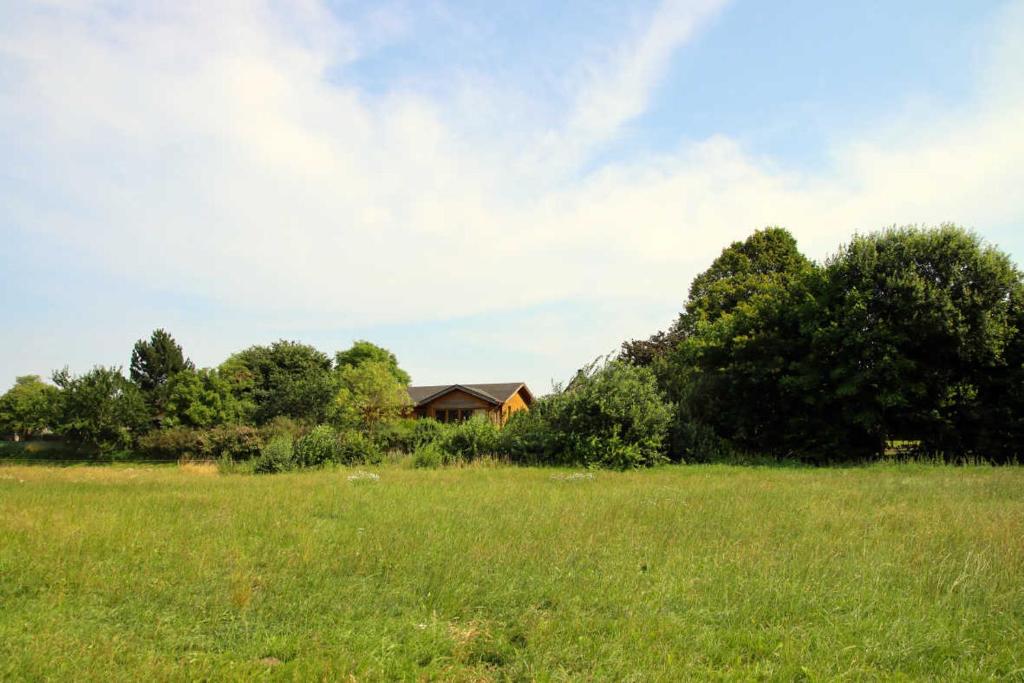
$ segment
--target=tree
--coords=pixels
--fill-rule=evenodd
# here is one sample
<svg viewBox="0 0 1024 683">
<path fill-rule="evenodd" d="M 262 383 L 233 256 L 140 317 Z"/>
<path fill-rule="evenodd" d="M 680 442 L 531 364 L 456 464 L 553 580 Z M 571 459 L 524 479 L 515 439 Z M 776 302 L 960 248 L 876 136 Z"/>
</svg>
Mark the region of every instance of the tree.
<svg viewBox="0 0 1024 683">
<path fill-rule="evenodd" d="M 354 367 L 367 362 L 376 362 L 383 363 L 401 384 L 408 385 L 411 381 L 410 375 L 399 367 L 395 354 L 386 349 L 364 340 L 357 340 L 349 350 L 337 352 L 335 358 L 335 367 L 340 370 L 346 367 Z"/>
<path fill-rule="evenodd" d="M 193 363 L 183 355 L 182 348 L 169 333 L 162 329 L 157 329 L 152 334 L 149 341 L 139 339 L 135 344 L 131 355 L 130 377 L 144 392 L 152 392 L 163 386 L 172 376 L 181 371 L 194 369 Z"/>
<path fill-rule="evenodd" d="M 725 248 L 708 269 L 693 279 L 684 308 L 674 324 L 666 331 L 658 332 L 646 340 L 629 340 L 622 345 L 621 358 L 636 365 L 651 365 L 696 331 L 698 326 L 712 324 L 724 315 L 731 313 L 739 305 L 767 287 L 782 286 L 794 277 L 800 277 L 811 268 L 811 263 L 799 252 L 796 241 L 788 231 L 779 227 L 769 227 L 754 232 L 747 240 L 735 242 Z"/>
<path fill-rule="evenodd" d="M 373 360 L 367 360 L 355 365 L 343 365 L 337 370 L 339 387 L 331 408 L 331 420 L 341 428 L 361 427 L 371 432 L 378 426 L 408 413 L 412 406 L 406 385 L 395 376 L 394 369 L 390 363 Z"/>
<path fill-rule="evenodd" d="M 168 381 L 178 373 L 194 369 L 193 363 L 184 356 L 182 349 L 168 332 L 162 329 L 156 329 L 148 341 L 139 339 L 135 344 L 131 355 L 130 374 L 132 380 L 143 392 L 157 425 L 162 424 L 166 399 L 166 389 Z"/>
<path fill-rule="evenodd" d="M 263 424 L 280 415 L 313 422 L 321 422 L 336 392 L 336 383 L 330 359 L 314 347 L 295 342 L 281 340 L 269 346 L 253 346 L 230 357 L 220 368 L 220 373 L 230 385 L 238 399 L 253 404 L 253 417 L 257 423 Z"/>
<path fill-rule="evenodd" d="M 675 405 L 670 452 L 675 459 L 701 460 L 732 450 L 734 446 L 784 451 L 786 442 L 781 424 L 788 419 L 790 397 L 782 390 L 781 377 L 799 357 L 799 320 L 792 315 L 805 304 L 807 280 L 815 274 L 815 266 L 800 253 L 795 240 L 786 229 L 772 227 L 754 232 L 751 236 L 724 249 L 707 270 L 693 279 L 685 306 L 673 327 L 646 340 L 625 343 L 620 358 L 653 369 L 663 392 Z"/>
<path fill-rule="evenodd" d="M 978 418 L 978 426 L 975 452 L 982 457 L 997 463 L 1019 463 L 1024 461 L 1024 286 L 1016 286 L 1011 294 L 1009 305 L 1010 316 L 1009 321 L 1013 329 L 1013 334 L 1003 354 L 1003 362 L 991 368 L 979 382 L 978 403 L 982 408 Z"/>
<path fill-rule="evenodd" d="M 72 376 L 66 368 L 54 374 L 53 380 L 60 390 L 57 430 L 82 447 L 102 453 L 130 447 L 137 435 L 144 430 L 148 421 L 148 414 L 144 399 L 138 387 L 121 374 L 121 369 L 98 366 L 80 377 Z"/>
<path fill-rule="evenodd" d="M 166 410 L 163 425 L 168 427 L 179 426 L 202 428 L 243 422 L 248 412 L 246 405 L 233 394 L 231 384 L 221 376 L 217 370 L 202 369 L 198 370 L 185 370 L 174 375 L 167 383 Z"/>
<path fill-rule="evenodd" d="M 814 381 L 808 387 L 805 364 L 810 341 L 803 333 L 808 316 L 813 320 L 816 308 L 813 294 L 820 272 L 810 268 L 800 277 L 764 282 L 759 290 L 713 320 L 702 319 L 682 342 L 655 365 L 669 396 L 677 402 L 678 411 L 673 431 L 673 453 L 682 460 L 701 461 L 738 451 L 789 457 L 813 447 L 817 431 L 807 429 L 807 399 L 814 396 Z"/>
<path fill-rule="evenodd" d="M 0 434 L 10 434 L 20 439 L 29 438 L 54 427 L 59 393 L 56 387 L 45 383 L 36 375 L 18 376 L 13 387 L 0 397 Z"/>
<path fill-rule="evenodd" d="M 918 440 L 926 450 L 949 455 L 974 451 L 987 414 L 999 407 L 985 402 L 995 395 L 995 377 L 1014 372 L 1012 351 L 1018 331 L 1014 307 L 1020 298 L 1021 277 L 1007 255 L 984 243 L 976 235 L 952 224 L 932 229 L 913 227 L 895 228 L 867 236 L 857 236 L 827 263 L 825 288 L 820 298 L 820 319 L 812 332 L 813 360 L 822 379 L 820 394 L 827 399 L 822 410 L 829 422 L 846 427 L 845 440 L 860 442 L 879 454 L 889 440 Z"/>
</svg>

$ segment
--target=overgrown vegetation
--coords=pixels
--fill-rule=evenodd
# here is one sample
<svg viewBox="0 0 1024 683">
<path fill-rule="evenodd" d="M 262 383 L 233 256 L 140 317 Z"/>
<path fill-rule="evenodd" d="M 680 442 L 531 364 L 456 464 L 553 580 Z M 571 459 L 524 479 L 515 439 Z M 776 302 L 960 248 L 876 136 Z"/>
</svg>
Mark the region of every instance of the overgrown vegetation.
<svg viewBox="0 0 1024 683">
<path fill-rule="evenodd" d="M 730 246 L 693 282 L 679 318 L 668 330 L 624 344 L 618 358 L 594 363 L 501 428 L 480 418 L 456 426 L 409 420 L 408 375 L 392 352 L 363 340 L 331 357 L 308 345 L 286 340 L 237 352 L 216 368 L 197 369 L 171 335 L 162 328 L 133 346 L 129 381 L 118 368 L 97 367 L 77 378 L 65 370 L 53 374 L 54 386 L 28 375 L 0 398 L 0 433 L 23 439 L 50 433 L 61 435 L 83 456 L 133 450 L 156 458 L 215 459 L 265 473 L 336 464 L 380 462 L 388 453 L 412 458 L 419 466 L 470 462 L 487 455 L 518 464 L 576 465 L 624 469 L 661 463 L 769 458 L 817 463 L 876 460 L 893 451 L 901 455 L 1009 463 L 1024 457 L 1024 280 L 1006 255 L 963 229 L 948 225 L 932 229 L 901 228 L 855 237 L 824 263 L 808 261 L 786 229 L 768 228 Z"/>
<path fill-rule="evenodd" d="M 697 461 L 740 453 L 766 454 L 820 463 L 880 458 L 892 442 L 914 442 L 920 454 L 954 460 L 979 458 L 999 463 L 1019 461 L 1024 447 L 1024 405 L 1021 401 L 1024 290 L 1020 273 L 1007 256 L 965 230 L 949 225 L 934 229 L 900 228 L 855 238 L 824 264 L 814 264 L 801 257 L 791 236 L 779 227 L 765 230 L 727 248 L 708 271 L 696 278 L 681 316 L 668 331 L 623 345 L 623 356 L 635 364 L 652 368 L 664 393 L 676 404 L 671 454 L 674 459 Z"/>
</svg>

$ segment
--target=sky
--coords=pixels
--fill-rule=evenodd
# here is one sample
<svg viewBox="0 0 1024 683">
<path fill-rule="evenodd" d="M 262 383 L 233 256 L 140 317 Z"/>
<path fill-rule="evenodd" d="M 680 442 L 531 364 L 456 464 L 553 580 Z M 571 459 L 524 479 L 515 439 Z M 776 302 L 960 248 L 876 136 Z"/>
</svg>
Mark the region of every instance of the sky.
<svg viewBox="0 0 1024 683">
<path fill-rule="evenodd" d="M 809 258 L 824 259 L 852 236 L 893 225 L 959 223 L 1024 262 L 1024 2 L 953 1 L 687 0 L 575 3 L 418 0 L 368 3 L 343 0 L 122 2 L 0 1 L 0 387 L 18 375 L 87 370 L 95 364 L 128 366 L 132 344 L 159 326 L 171 331 L 198 366 L 215 366 L 236 350 L 285 338 L 310 343 L 330 354 L 362 338 L 389 347 L 419 384 L 526 381 L 539 395 L 597 356 L 668 325 L 681 309 L 690 281 L 730 243 L 768 225 L 787 226 Z"/>
</svg>

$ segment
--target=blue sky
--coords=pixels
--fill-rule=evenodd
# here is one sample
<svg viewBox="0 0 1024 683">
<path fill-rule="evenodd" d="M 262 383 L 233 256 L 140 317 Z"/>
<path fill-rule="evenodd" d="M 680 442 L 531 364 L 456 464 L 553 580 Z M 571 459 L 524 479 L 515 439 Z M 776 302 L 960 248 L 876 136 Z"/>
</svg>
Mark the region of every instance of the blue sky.
<svg viewBox="0 0 1024 683">
<path fill-rule="evenodd" d="M 957 221 L 1024 261 L 1024 2 L 765 2 L 710 0 L 620 3 L 354 2 L 89 3 L 56 1 L 0 4 L 0 261 L 5 334 L 0 339 L 0 385 L 21 374 L 127 363 L 132 343 L 158 326 L 171 330 L 199 365 L 214 365 L 249 344 L 299 338 L 330 353 L 364 337 L 392 348 L 418 383 L 526 380 L 539 393 L 597 355 L 663 326 L 678 312 L 690 281 L 729 242 L 770 223 L 790 227 L 809 256 L 822 259 L 852 234 L 895 224 Z"/>
</svg>

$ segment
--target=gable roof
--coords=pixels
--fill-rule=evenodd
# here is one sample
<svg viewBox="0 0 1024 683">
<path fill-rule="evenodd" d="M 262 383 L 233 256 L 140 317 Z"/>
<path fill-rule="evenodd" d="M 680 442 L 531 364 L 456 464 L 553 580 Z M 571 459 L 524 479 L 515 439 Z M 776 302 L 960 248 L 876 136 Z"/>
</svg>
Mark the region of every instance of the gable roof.
<svg viewBox="0 0 1024 683">
<path fill-rule="evenodd" d="M 528 402 L 533 400 L 532 394 L 523 382 L 514 382 L 510 383 L 457 384 L 445 385 L 415 386 L 408 387 L 408 392 L 416 407 L 425 404 L 438 397 L 458 389 L 494 404 L 503 404 L 522 388 L 528 396 Z"/>
</svg>

